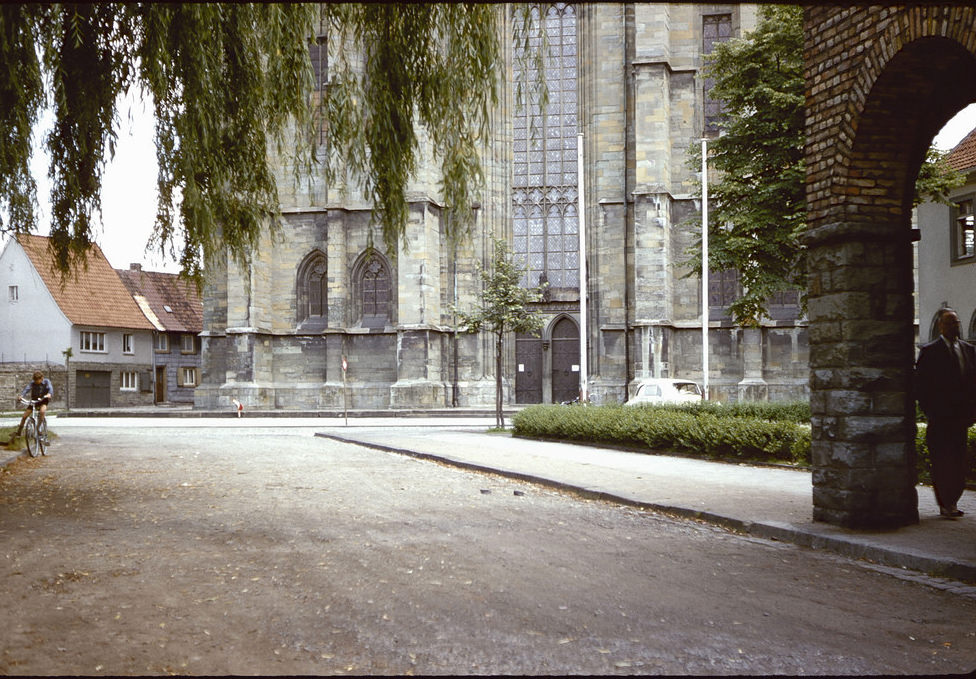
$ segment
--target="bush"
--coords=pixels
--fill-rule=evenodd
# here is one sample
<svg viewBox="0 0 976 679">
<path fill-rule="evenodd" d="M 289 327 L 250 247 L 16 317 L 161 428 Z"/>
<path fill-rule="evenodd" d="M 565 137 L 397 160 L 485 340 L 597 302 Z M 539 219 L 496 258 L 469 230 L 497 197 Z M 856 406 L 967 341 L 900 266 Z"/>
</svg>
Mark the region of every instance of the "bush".
<svg viewBox="0 0 976 679">
<path fill-rule="evenodd" d="M 513 430 L 516 435 L 579 441 L 652 450 L 669 450 L 709 457 L 757 462 L 785 462 L 809 466 L 811 462 L 811 433 L 809 427 L 809 406 L 801 403 L 781 404 L 763 403 L 727 404 L 704 402 L 700 404 L 672 405 L 646 405 L 638 407 L 615 405 L 576 407 L 541 405 L 527 407 L 513 417 Z M 918 480 L 924 483 L 931 483 L 928 449 L 925 440 L 926 425 L 920 422 L 916 439 Z M 971 465 L 967 477 L 970 482 L 976 482 L 976 426 L 968 431 L 968 448 Z"/>
<path fill-rule="evenodd" d="M 781 421 L 797 423 L 809 423 L 811 415 L 809 401 L 781 402 L 753 402 L 725 403 L 713 401 L 702 401 L 695 403 L 648 405 L 637 406 L 643 409 L 665 410 L 700 415 L 708 414 L 720 417 L 745 417 L 770 421 Z"/>
<path fill-rule="evenodd" d="M 711 457 L 766 462 L 780 461 L 809 464 L 810 436 L 809 429 L 791 420 L 781 412 L 782 421 L 772 421 L 753 416 L 731 415 L 732 409 L 711 409 L 693 404 L 690 408 L 686 406 L 667 407 L 659 406 L 627 407 L 612 405 L 595 407 L 529 406 L 513 416 L 513 431 L 517 435 L 569 440 L 696 453 Z"/>
</svg>

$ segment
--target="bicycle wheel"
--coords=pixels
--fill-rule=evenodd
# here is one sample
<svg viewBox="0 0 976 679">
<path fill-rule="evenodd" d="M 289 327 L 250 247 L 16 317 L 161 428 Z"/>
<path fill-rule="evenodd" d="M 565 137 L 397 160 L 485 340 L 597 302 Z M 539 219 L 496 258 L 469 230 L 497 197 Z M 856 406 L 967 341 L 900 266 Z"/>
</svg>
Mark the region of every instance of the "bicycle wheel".
<svg viewBox="0 0 976 679">
<path fill-rule="evenodd" d="M 46 419 L 39 421 L 37 428 L 37 432 L 38 450 L 42 455 L 46 455 L 46 450 L 48 446 Z"/>
<path fill-rule="evenodd" d="M 24 433 L 27 449 L 31 457 L 36 457 L 39 453 L 36 425 L 32 417 L 25 422 Z"/>
</svg>

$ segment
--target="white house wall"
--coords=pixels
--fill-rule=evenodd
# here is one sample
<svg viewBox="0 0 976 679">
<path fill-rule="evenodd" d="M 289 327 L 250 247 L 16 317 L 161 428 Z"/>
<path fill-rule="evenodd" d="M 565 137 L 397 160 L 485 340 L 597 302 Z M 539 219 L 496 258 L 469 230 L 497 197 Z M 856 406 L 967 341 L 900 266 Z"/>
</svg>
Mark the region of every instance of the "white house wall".
<svg viewBox="0 0 976 679">
<path fill-rule="evenodd" d="M 21 246 L 16 241 L 10 240 L 0 256 L 0 342 L 0 363 L 15 362 L 65 364 L 62 352 L 70 346 L 77 346 L 71 335 L 71 325 L 52 297 Z M 10 286 L 17 286 L 17 301 L 11 301 Z"/>
<path fill-rule="evenodd" d="M 950 206 L 926 202 L 918 207 L 918 221 L 922 232 L 918 250 L 919 340 L 921 344 L 931 340 L 930 332 L 936 315 L 941 306 L 947 305 L 956 310 L 962 323 L 962 335 L 970 340 L 975 339 L 970 330 L 976 320 L 976 262 L 951 265 L 951 239 L 953 232 Z M 976 194 L 976 175 L 970 175 L 970 182 L 952 193 L 952 197 L 962 197 Z"/>
</svg>

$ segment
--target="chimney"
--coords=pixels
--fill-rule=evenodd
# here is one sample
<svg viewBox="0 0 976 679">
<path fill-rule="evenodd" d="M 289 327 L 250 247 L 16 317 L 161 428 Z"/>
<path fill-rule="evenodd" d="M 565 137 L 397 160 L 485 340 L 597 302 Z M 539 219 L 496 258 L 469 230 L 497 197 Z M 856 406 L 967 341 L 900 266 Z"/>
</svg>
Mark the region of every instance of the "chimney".
<svg viewBox="0 0 976 679">
<path fill-rule="evenodd" d="M 130 263 L 130 270 L 133 271 L 141 271 L 142 267 L 141 263 Z"/>
</svg>

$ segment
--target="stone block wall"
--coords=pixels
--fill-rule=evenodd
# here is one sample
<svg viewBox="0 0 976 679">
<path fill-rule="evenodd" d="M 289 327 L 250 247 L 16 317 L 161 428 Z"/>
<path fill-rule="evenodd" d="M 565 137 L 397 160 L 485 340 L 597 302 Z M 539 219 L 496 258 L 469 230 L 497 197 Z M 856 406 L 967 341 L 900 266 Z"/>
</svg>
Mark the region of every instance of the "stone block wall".
<svg viewBox="0 0 976 679">
<path fill-rule="evenodd" d="M 65 408 L 65 397 L 66 373 L 65 366 L 54 364 L 6 363 L 0 363 L 0 404 L 0 410 L 22 410 L 23 406 L 18 401 L 21 390 L 32 381 L 32 375 L 35 370 L 41 370 L 47 378 L 51 380 L 54 391 L 54 397 L 51 408 Z"/>
</svg>

